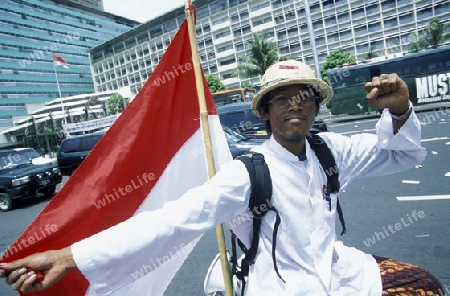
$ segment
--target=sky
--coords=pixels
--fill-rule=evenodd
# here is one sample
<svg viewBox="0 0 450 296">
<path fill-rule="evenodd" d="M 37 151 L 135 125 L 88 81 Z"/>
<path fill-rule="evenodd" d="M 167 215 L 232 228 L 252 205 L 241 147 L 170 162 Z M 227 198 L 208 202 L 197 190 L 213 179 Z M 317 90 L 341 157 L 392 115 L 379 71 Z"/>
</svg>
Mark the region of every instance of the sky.
<svg viewBox="0 0 450 296">
<path fill-rule="evenodd" d="M 107 12 L 141 22 L 143 23 L 175 8 L 180 7 L 185 5 L 185 0 L 103 0 L 104 10 Z"/>
</svg>

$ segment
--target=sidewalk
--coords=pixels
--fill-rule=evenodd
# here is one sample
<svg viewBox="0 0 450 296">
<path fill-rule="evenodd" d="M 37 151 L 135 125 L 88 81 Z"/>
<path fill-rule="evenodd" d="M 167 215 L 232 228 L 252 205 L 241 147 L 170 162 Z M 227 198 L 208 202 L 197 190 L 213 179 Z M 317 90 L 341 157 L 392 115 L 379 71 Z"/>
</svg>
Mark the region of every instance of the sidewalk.
<svg viewBox="0 0 450 296">
<path fill-rule="evenodd" d="M 323 119 L 327 124 L 338 123 L 342 123 L 361 120 L 379 118 L 380 114 L 377 112 L 373 111 L 367 114 L 349 115 L 339 115 L 323 114 L 319 114 L 319 117 Z M 450 102 L 446 101 L 447 102 L 432 103 L 424 105 L 416 106 L 413 108 L 416 113 L 432 111 L 436 111 L 446 109 L 446 110 L 450 109 Z M 450 115 L 450 110 L 448 111 Z"/>
</svg>

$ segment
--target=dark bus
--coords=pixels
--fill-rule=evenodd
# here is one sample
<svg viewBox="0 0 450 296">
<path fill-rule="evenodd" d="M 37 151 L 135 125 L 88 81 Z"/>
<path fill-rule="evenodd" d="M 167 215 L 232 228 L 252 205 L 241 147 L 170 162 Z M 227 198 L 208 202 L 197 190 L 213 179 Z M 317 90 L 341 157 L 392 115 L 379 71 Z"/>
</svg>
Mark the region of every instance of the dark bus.
<svg viewBox="0 0 450 296">
<path fill-rule="evenodd" d="M 227 90 L 223 91 L 214 93 L 212 93 L 213 102 L 214 100 L 216 107 L 229 104 L 240 102 L 251 101 L 253 97 L 255 94 L 255 90 L 251 88 L 240 88 L 238 89 Z"/>
<path fill-rule="evenodd" d="M 372 77 L 387 73 L 396 73 L 408 84 L 410 95 L 410 99 L 414 105 L 419 105 L 450 100 L 450 46 L 428 50 L 423 52 L 415 53 L 409 53 L 402 56 L 389 59 L 350 66 L 331 69 L 327 71 L 328 82 L 332 87 L 335 95 L 331 101 L 331 114 L 359 114 L 371 111 L 367 103 L 365 98 L 367 94 L 363 87 L 365 83 L 371 81 Z"/>
</svg>

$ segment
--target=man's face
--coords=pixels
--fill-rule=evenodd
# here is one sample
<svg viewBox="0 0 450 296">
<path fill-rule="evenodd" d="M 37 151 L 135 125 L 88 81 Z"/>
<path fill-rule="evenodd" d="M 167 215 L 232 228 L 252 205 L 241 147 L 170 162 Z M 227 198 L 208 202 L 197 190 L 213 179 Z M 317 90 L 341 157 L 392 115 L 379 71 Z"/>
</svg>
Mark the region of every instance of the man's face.
<svg viewBox="0 0 450 296">
<path fill-rule="evenodd" d="M 275 89 L 270 92 L 269 109 L 268 113 L 262 112 L 261 115 L 264 120 L 270 120 L 273 136 L 279 143 L 288 142 L 302 142 L 305 136 L 314 122 L 319 110 L 315 103 L 315 98 L 310 89 L 304 85 L 291 85 Z"/>
</svg>

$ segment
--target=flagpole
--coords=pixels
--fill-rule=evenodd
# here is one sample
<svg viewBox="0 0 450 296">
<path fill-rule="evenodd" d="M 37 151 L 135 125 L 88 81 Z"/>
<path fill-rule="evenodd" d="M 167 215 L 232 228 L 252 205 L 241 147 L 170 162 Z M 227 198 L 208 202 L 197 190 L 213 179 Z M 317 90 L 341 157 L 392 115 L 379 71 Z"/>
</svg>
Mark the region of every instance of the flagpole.
<svg viewBox="0 0 450 296">
<path fill-rule="evenodd" d="M 188 28 L 190 43 L 192 51 L 192 57 L 193 65 L 196 81 L 196 86 L 200 110 L 200 116 L 204 138 L 206 153 L 209 178 L 215 175 L 216 171 L 215 170 L 212 147 L 211 137 L 208 122 L 208 112 L 204 92 L 204 87 L 200 66 L 194 25 L 192 17 L 190 0 L 185 0 L 186 18 L 188 22 Z M 225 243 L 225 237 L 223 227 L 224 226 L 220 225 L 216 227 L 216 236 L 219 249 L 222 271 L 224 279 L 226 296 L 233 296 L 234 292 L 233 291 L 232 278 L 230 272 Z"/>
<path fill-rule="evenodd" d="M 57 87 L 59 95 L 61 106 L 63 114 L 64 125 L 65 124 L 66 124 L 65 112 L 62 100 L 62 97 L 60 88 L 58 78 L 56 67 L 55 63 L 53 61 L 55 75 L 56 79 Z"/>
</svg>

